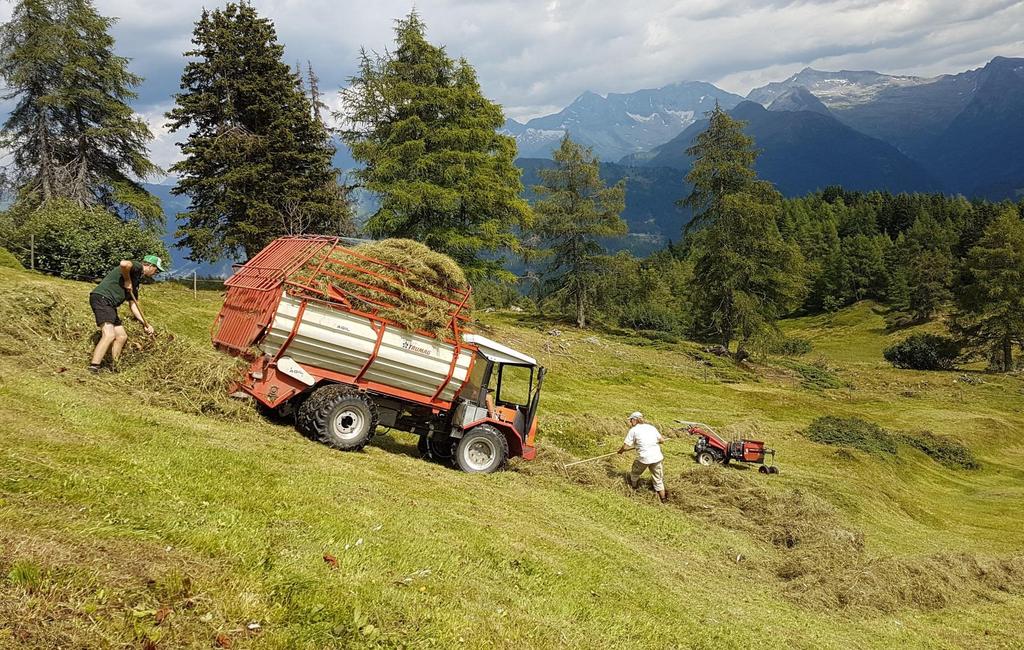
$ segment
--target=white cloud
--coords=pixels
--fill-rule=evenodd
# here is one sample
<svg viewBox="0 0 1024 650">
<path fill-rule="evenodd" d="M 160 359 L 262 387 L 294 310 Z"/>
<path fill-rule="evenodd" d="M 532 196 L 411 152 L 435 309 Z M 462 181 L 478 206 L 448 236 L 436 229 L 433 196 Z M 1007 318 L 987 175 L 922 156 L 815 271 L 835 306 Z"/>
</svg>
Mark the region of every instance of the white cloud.
<svg viewBox="0 0 1024 650">
<path fill-rule="evenodd" d="M 883 72 L 929 76 L 978 67 L 995 55 L 1024 56 L 1024 2 L 1013 0 L 896 0 L 881 2 L 868 0 L 648 0 L 639 3 L 616 0 L 419 0 L 414 4 L 429 28 L 428 39 L 444 45 L 451 56 L 465 56 L 476 68 L 485 93 L 504 106 L 508 115 L 521 120 L 560 109 L 585 90 L 623 92 L 685 80 L 706 80 L 743 95 L 752 87 L 784 78 L 807 65 L 821 69 L 873 69 Z M 341 88 L 354 70 L 360 46 L 381 52 L 393 44 L 393 20 L 408 13 L 412 0 L 381 0 L 371 3 L 348 0 L 256 0 L 253 6 L 276 24 L 289 63 L 311 61 L 320 76 L 322 88 Z M 119 52 L 133 59 L 132 68 L 146 77 L 136 107 L 159 133 L 162 113 L 176 90 L 193 26 L 203 7 L 221 6 L 204 0 L 95 0 L 100 13 L 121 18 L 114 30 Z M 154 154 L 165 166 L 172 158 L 173 138 L 162 135 L 154 145 Z M 0 19 L 10 13 L 10 3 L 0 4 Z"/>
</svg>

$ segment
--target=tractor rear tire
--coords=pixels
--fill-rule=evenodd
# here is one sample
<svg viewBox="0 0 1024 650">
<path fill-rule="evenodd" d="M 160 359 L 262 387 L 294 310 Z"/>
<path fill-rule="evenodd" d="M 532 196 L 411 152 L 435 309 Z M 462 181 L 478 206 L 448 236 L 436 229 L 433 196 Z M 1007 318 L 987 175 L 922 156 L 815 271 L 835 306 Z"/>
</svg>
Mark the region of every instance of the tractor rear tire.
<svg viewBox="0 0 1024 650">
<path fill-rule="evenodd" d="M 296 418 L 296 425 L 301 433 L 326 445 L 345 451 L 358 451 L 366 445 L 375 433 L 378 421 L 377 409 L 372 399 L 350 387 L 338 384 L 332 384 L 317 389 L 299 408 Z"/>
<path fill-rule="evenodd" d="M 470 473 L 491 473 L 503 467 L 508 459 L 509 453 L 508 443 L 503 434 L 491 425 L 484 424 L 475 427 L 465 433 L 455 449 L 455 460 L 458 467 L 463 471 Z"/>
<path fill-rule="evenodd" d="M 703 466 L 709 466 L 713 465 L 716 461 L 715 455 L 708 451 L 703 451 L 696 455 L 696 462 Z"/>
</svg>

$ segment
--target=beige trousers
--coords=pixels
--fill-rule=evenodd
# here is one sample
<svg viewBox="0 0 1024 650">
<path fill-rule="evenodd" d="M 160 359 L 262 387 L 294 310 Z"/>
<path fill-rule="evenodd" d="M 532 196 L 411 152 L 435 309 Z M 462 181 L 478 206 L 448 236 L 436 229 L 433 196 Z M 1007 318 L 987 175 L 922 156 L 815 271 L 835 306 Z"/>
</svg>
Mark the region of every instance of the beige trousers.
<svg viewBox="0 0 1024 650">
<path fill-rule="evenodd" d="M 633 463 L 629 476 L 630 484 L 636 489 L 640 477 L 644 471 L 649 469 L 653 480 L 654 491 L 660 492 L 664 490 L 663 475 L 663 464 L 661 460 L 655 463 L 648 464 L 635 460 Z"/>
</svg>

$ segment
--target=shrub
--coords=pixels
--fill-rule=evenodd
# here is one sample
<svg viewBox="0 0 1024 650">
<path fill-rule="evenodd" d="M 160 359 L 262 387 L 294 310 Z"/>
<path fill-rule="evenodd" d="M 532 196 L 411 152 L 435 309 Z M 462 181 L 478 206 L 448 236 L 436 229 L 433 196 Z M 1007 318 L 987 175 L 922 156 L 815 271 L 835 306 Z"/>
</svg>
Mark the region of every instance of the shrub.
<svg viewBox="0 0 1024 650">
<path fill-rule="evenodd" d="M 167 260 L 168 255 L 165 245 L 155 233 L 133 222 L 123 222 L 116 216 L 100 208 L 84 209 L 70 202 L 54 201 L 43 206 L 28 216 L 18 230 L 17 238 L 25 243 L 34 235 L 36 268 L 52 274 L 73 278 L 99 278 L 122 259 L 139 259 L 146 254 L 156 254 Z"/>
<path fill-rule="evenodd" d="M 952 369 L 961 350 L 960 344 L 952 338 L 926 333 L 918 333 L 884 350 L 884 358 L 897 368 L 921 370 L 947 370 Z"/>
<path fill-rule="evenodd" d="M 915 434 L 905 434 L 901 437 L 905 443 L 921 451 L 944 466 L 955 469 L 977 469 L 981 466 L 969 448 L 960 442 L 955 440 L 936 435 L 926 430 Z"/>
<path fill-rule="evenodd" d="M 0 267 L 20 270 L 24 270 L 24 267 L 18 259 L 13 254 L 3 247 L 0 247 Z"/>
<path fill-rule="evenodd" d="M 809 353 L 813 350 L 813 346 L 810 340 L 798 337 L 781 337 L 770 342 L 768 346 L 768 353 L 790 357 L 801 356 Z"/>
<path fill-rule="evenodd" d="M 897 439 L 893 434 L 874 423 L 854 417 L 847 418 L 830 416 L 816 418 L 803 433 L 808 439 L 816 442 L 836 446 L 856 448 L 870 453 L 883 452 L 893 454 L 897 453 Z"/>
<path fill-rule="evenodd" d="M 674 332 L 679 330 L 681 326 L 680 317 L 676 311 L 665 305 L 648 301 L 648 302 L 627 305 L 619 319 L 619 324 L 624 327 L 646 332 L 654 331 L 659 332 Z"/>
</svg>

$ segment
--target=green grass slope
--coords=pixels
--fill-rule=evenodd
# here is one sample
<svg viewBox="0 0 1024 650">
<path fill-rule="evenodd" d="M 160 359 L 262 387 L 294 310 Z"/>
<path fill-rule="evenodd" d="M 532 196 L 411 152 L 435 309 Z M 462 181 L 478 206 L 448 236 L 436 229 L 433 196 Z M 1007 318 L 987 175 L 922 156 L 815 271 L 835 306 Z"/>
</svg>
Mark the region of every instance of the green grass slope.
<svg viewBox="0 0 1024 650">
<path fill-rule="evenodd" d="M 765 360 L 745 367 L 705 355 L 692 343 L 641 345 L 622 337 L 567 330 L 558 335 L 511 314 L 486 314 L 483 330 L 538 357 L 550 368 L 541 405 L 541 455 L 491 476 L 470 476 L 418 459 L 412 435 L 382 434 L 362 453 L 345 454 L 321 446 L 226 399 L 220 391 L 235 366 L 209 349 L 208 329 L 222 297 L 166 284 L 143 289 L 143 305 L 161 335 L 146 342 L 136 327 L 120 373 L 90 377 L 84 369 L 92 333 L 86 285 L 0 268 L 0 647 L 484 647 L 884 648 L 895 647 L 1020 647 L 1023 638 L 1015 623 L 1024 613 L 1024 527 L 1019 510 L 1024 495 L 1024 383 L 1019 377 L 907 372 L 885 367 L 879 351 L 894 340 L 874 307 L 865 303 L 831 316 L 789 321 L 786 331 L 815 341 L 810 361 Z M 705 421 L 734 433 L 754 434 L 778 449 L 782 473 L 771 478 L 745 467 L 696 467 L 691 439 L 670 440 L 665 446 L 671 503 L 662 506 L 648 489 L 631 493 L 621 480 L 628 456 L 563 470 L 558 463 L 616 449 L 624 432 L 623 415 L 639 408 L 667 432 L 674 418 Z M 862 417 L 893 430 L 951 436 L 967 445 L 981 462 L 979 470 L 952 470 L 904 444 L 896 454 L 875 454 L 817 444 L 800 434 L 815 416 Z"/>
</svg>

